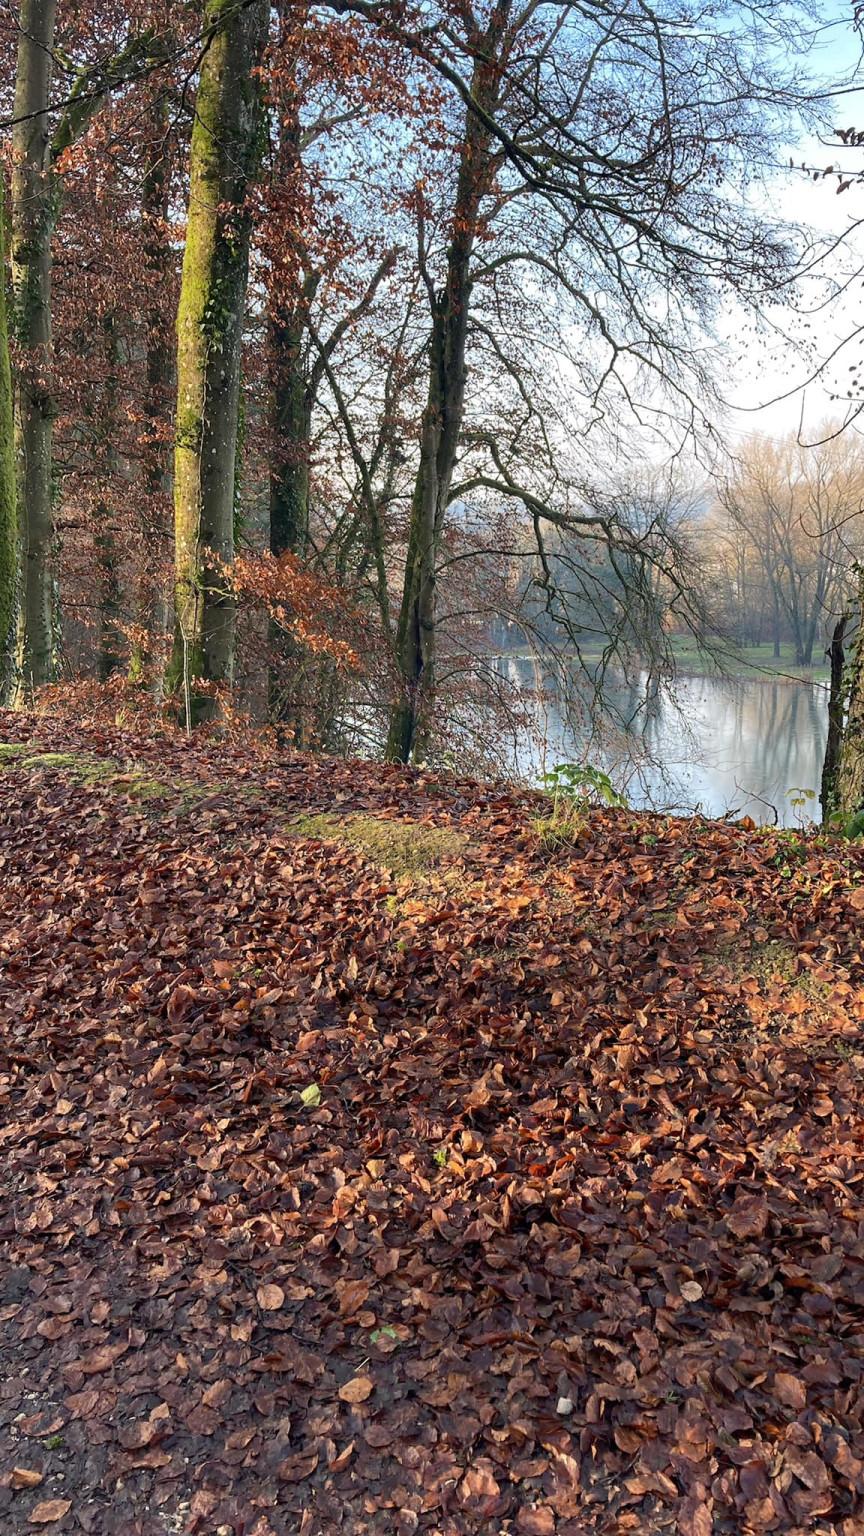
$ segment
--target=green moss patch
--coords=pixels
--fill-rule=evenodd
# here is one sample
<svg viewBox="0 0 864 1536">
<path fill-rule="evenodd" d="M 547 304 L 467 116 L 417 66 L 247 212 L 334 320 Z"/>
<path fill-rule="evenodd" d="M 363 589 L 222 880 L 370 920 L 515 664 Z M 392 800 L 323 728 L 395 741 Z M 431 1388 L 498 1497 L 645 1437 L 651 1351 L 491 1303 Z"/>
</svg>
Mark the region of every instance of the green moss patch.
<svg viewBox="0 0 864 1536">
<path fill-rule="evenodd" d="M 206 786 L 177 786 L 167 781 L 160 780 L 135 768 L 127 769 L 114 759 L 101 759 L 91 754 L 53 751 L 34 752 L 30 745 L 15 743 L 0 743 L 0 767 L 22 768 L 28 771 L 50 771 L 62 773 L 80 784 L 90 786 L 103 785 L 126 797 L 143 802 L 162 800 L 180 791 L 185 793 L 193 789 L 202 795 L 210 792 Z"/>
<path fill-rule="evenodd" d="M 358 814 L 341 817 L 330 813 L 299 816 L 289 824 L 291 832 L 298 837 L 331 841 L 350 847 L 398 876 L 411 876 L 430 869 L 462 853 L 469 843 L 467 836 L 452 829 L 428 826 L 412 822 L 383 820 Z"/>
</svg>

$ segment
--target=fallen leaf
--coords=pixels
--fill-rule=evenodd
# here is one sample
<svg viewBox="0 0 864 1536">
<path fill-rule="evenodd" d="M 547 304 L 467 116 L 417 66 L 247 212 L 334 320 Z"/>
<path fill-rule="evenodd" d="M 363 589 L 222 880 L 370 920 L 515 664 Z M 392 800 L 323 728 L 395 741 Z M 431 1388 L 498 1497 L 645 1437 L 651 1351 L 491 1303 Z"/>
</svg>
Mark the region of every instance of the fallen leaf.
<svg viewBox="0 0 864 1536">
<path fill-rule="evenodd" d="M 543 1506 L 532 1508 L 524 1506 L 517 1512 L 516 1523 L 516 1529 L 525 1536 L 554 1536 L 556 1522 L 553 1512 L 550 1508 Z"/>
<path fill-rule="evenodd" d="M 339 1390 L 338 1395 L 341 1400 L 350 1404 L 356 1404 L 366 1401 L 374 1390 L 374 1384 L 370 1378 L 360 1375 L 350 1379 Z"/>
<path fill-rule="evenodd" d="M 50 1500 L 44 1501 L 36 1505 L 29 1515 L 29 1524 L 48 1524 L 56 1521 L 64 1517 L 72 1507 L 72 1499 L 55 1498 Z"/>
<path fill-rule="evenodd" d="M 359 1280 L 346 1282 L 339 1290 L 339 1311 L 344 1316 L 351 1316 L 359 1310 L 367 1299 L 370 1293 L 370 1286 L 366 1281 Z"/>
<path fill-rule="evenodd" d="M 777 1398 L 786 1405 L 798 1411 L 802 1410 L 806 1407 L 807 1397 L 806 1386 L 798 1377 L 782 1372 L 777 1372 L 774 1378 L 774 1391 Z"/>
<path fill-rule="evenodd" d="M 465 1502 L 496 1500 L 500 1493 L 500 1487 L 492 1472 L 491 1465 L 487 1463 L 478 1463 L 467 1470 L 459 1486 L 460 1497 Z"/>
<path fill-rule="evenodd" d="M 764 1195 L 741 1195 L 735 1201 L 730 1211 L 726 1213 L 725 1222 L 730 1231 L 740 1238 L 752 1237 L 759 1238 L 765 1233 L 769 1216 L 767 1201 Z"/>
<path fill-rule="evenodd" d="M 10 1475 L 10 1486 L 15 1489 L 28 1489 L 36 1487 L 43 1481 L 44 1475 L 41 1471 L 15 1466 Z"/>
<path fill-rule="evenodd" d="M 277 1311 L 283 1306 L 285 1299 L 285 1294 L 282 1288 L 276 1283 L 267 1283 L 257 1287 L 256 1296 L 259 1307 L 264 1311 Z"/>
<path fill-rule="evenodd" d="M 139 1450 L 149 1445 L 160 1431 L 159 1424 L 147 1421 L 138 1421 L 122 1427 L 118 1433 L 118 1441 L 125 1450 Z"/>
</svg>

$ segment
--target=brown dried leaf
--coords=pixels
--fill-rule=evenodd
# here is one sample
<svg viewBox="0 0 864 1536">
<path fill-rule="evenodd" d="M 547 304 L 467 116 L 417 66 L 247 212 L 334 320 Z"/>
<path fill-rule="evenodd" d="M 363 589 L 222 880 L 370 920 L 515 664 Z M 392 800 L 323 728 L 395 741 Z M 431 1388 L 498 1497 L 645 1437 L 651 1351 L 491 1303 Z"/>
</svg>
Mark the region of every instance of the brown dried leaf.
<svg viewBox="0 0 864 1536">
<path fill-rule="evenodd" d="M 517 1512 L 516 1523 L 516 1529 L 524 1536 L 554 1536 L 556 1525 L 554 1513 L 548 1506 L 541 1506 L 534 1508 L 524 1506 Z"/>
<path fill-rule="evenodd" d="M 355 1314 L 364 1304 L 370 1293 L 370 1286 L 365 1280 L 355 1280 L 347 1282 L 338 1289 L 340 1314 L 347 1317 Z"/>
<path fill-rule="evenodd" d="M 285 1299 L 285 1293 L 279 1285 L 274 1283 L 267 1283 L 259 1286 L 256 1292 L 256 1299 L 260 1308 L 264 1311 L 277 1311 L 283 1306 Z"/>
<path fill-rule="evenodd" d="M 29 1524 L 50 1524 L 64 1517 L 72 1507 L 72 1499 L 56 1498 L 41 1502 L 34 1507 L 29 1516 Z"/>
<path fill-rule="evenodd" d="M 30 1489 L 36 1487 L 43 1481 L 44 1475 L 41 1471 L 18 1466 L 14 1466 L 9 1477 L 10 1486 L 15 1489 Z"/>
<path fill-rule="evenodd" d="M 764 1195 L 739 1195 L 735 1201 L 732 1208 L 727 1214 L 725 1219 L 728 1229 L 740 1238 L 759 1238 L 765 1233 L 769 1217 L 769 1211 L 767 1201 Z"/>
<path fill-rule="evenodd" d="M 344 1402 L 351 1404 L 358 1404 L 367 1400 L 374 1391 L 374 1382 L 368 1377 L 360 1375 L 352 1378 L 339 1389 L 338 1396 Z"/>
<path fill-rule="evenodd" d="M 128 1450 L 141 1450 L 150 1444 L 161 1430 L 159 1424 L 144 1420 L 125 1425 L 118 1431 L 118 1439 L 121 1446 Z"/>
<path fill-rule="evenodd" d="M 807 1395 L 805 1384 L 797 1377 L 785 1372 L 776 1372 L 774 1379 L 774 1392 L 778 1400 L 797 1411 L 801 1411 L 806 1407 Z"/>
</svg>

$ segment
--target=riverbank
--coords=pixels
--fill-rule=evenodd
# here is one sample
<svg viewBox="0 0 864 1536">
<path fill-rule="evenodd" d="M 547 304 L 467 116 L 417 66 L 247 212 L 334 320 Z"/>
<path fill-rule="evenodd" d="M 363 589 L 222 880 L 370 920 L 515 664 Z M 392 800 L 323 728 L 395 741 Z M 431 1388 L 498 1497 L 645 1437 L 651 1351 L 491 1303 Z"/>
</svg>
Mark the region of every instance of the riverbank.
<svg viewBox="0 0 864 1536">
<path fill-rule="evenodd" d="M 788 644 L 781 645 L 779 658 L 775 656 L 773 646 L 769 644 L 722 653 L 716 660 L 705 655 L 691 642 L 675 637 L 672 642 L 677 669 L 685 676 L 726 676 L 754 681 L 759 680 L 805 682 L 826 685 L 830 679 L 830 668 L 822 655 L 815 657 L 816 664 L 808 668 L 796 665 L 794 647 Z"/>
<path fill-rule="evenodd" d="M 252 1536 L 511 1531 L 515 1536 L 810 1529 L 856 1530 L 864 1488 L 861 1183 L 864 852 L 750 827 L 598 810 L 561 842 L 544 835 L 550 805 L 537 796 L 389 765 L 286 756 L 257 760 L 231 744 L 194 744 L 0 714 L 0 1048 L 0 1127 L 6 1187 L 0 1272 L 0 1506 L 4 1530 L 245 1530 Z"/>
<path fill-rule="evenodd" d="M 726 677 L 750 681 L 790 682 L 797 683 L 804 682 L 826 687 L 830 679 L 830 668 L 821 655 L 816 657 L 816 664 L 808 668 L 796 665 L 794 648 L 788 644 L 781 645 L 779 658 L 774 656 L 773 646 L 769 644 L 732 650 L 720 649 L 714 656 L 703 652 L 693 642 L 681 637 L 671 637 L 670 643 L 677 674 L 682 677 Z M 596 649 L 585 649 L 578 654 L 580 662 L 590 669 L 600 666 L 603 660 L 602 652 Z M 530 659 L 533 653 L 526 649 L 518 647 L 503 653 L 505 658 Z M 576 661 L 576 652 L 571 654 Z"/>
</svg>

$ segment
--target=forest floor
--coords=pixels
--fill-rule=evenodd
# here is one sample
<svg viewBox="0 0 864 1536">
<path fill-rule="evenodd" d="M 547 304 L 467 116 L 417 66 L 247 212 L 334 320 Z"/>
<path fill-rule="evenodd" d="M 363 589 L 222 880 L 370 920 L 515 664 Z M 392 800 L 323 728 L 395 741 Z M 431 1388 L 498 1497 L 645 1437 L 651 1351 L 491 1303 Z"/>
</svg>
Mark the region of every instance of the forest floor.
<svg viewBox="0 0 864 1536">
<path fill-rule="evenodd" d="M 0 1529 L 117 1536 L 321 1536 L 330 1532 L 580 1536 L 584 1533 L 864 1533 L 864 1040 L 864 851 L 742 826 L 598 811 L 571 847 L 537 837 L 538 797 L 399 768 L 287 756 L 266 762 L 227 746 L 161 741 L 2 714 L 0 729 Z"/>
</svg>

